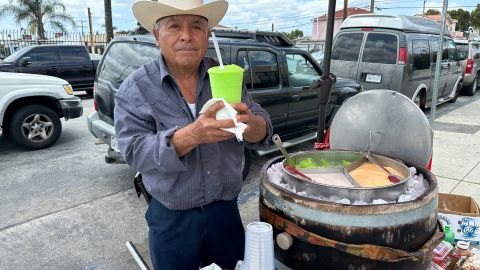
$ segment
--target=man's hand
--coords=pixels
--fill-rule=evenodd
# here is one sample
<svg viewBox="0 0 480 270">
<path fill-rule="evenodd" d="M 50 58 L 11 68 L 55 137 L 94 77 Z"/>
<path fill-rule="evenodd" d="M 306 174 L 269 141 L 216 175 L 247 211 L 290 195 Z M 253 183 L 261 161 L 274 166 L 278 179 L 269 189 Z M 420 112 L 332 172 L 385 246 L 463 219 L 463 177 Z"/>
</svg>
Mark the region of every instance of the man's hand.
<svg viewBox="0 0 480 270">
<path fill-rule="evenodd" d="M 233 120 L 216 120 L 215 116 L 218 111 L 224 107 L 224 102 L 217 102 L 210 107 L 206 112 L 202 114 L 191 124 L 175 132 L 172 137 L 171 142 L 177 152 L 178 156 L 182 156 L 189 152 L 198 145 L 201 144 L 217 142 L 227 140 L 233 138 L 234 134 L 221 129 L 222 128 L 230 128 L 235 126 Z"/>
<path fill-rule="evenodd" d="M 237 117 L 237 121 L 244 123 L 248 126 L 247 127 L 244 132 L 243 136 L 246 141 L 254 143 L 261 141 L 265 138 L 267 132 L 265 120 L 261 117 L 253 114 L 250 110 L 247 104 L 243 103 L 238 103 L 231 106 L 238 112 Z"/>
</svg>

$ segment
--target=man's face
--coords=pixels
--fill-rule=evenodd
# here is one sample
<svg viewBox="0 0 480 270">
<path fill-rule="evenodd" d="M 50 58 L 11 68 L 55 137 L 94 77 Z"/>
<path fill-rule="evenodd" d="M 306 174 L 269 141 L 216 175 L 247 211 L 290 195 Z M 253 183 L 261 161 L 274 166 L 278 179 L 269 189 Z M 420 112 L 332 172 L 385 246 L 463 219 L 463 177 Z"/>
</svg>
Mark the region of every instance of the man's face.
<svg viewBox="0 0 480 270">
<path fill-rule="evenodd" d="M 208 45 L 209 30 L 207 20 L 201 16 L 191 15 L 178 15 L 163 18 L 159 21 L 158 26 L 154 31 L 157 46 L 161 49 L 163 55 L 168 65 L 172 65 L 178 67 L 187 67 L 198 68 L 199 64 L 205 55 Z"/>
</svg>

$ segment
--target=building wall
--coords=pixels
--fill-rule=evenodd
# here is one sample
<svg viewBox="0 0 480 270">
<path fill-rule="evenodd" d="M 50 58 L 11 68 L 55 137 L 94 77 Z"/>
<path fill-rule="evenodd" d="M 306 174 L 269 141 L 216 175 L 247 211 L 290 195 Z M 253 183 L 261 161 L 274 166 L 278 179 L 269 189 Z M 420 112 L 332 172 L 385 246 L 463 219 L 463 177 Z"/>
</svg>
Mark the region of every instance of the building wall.
<svg viewBox="0 0 480 270">
<path fill-rule="evenodd" d="M 320 20 L 319 21 L 315 21 L 313 22 L 312 35 L 312 40 L 325 41 L 326 35 L 327 20 Z M 335 19 L 334 28 L 334 36 L 337 34 L 340 29 L 343 19 L 341 18 L 337 18 Z"/>
</svg>

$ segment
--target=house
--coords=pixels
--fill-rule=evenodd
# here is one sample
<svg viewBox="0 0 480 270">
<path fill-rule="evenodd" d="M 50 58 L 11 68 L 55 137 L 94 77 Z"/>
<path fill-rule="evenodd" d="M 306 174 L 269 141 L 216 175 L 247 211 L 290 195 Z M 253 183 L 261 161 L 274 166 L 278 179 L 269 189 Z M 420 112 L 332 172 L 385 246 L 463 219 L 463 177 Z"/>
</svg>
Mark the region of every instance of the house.
<svg viewBox="0 0 480 270">
<path fill-rule="evenodd" d="M 321 41 L 325 41 L 327 22 L 327 14 L 314 18 L 312 24 L 312 40 Z M 344 9 L 335 12 L 334 35 L 338 32 L 343 21 L 343 17 Z M 347 17 L 352 15 L 370 13 L 368 10 L 359 8 L 347 8 Z"/>
<path fill-rule="evenodd" d="M 447 28 L 450 32 L 453 38 L 462 38 L 463 36 L 463 32 L 455 31 L 458 20 L 452 19 L 447 12 L 446 17 L 446 26 Z M 434 20 L 441 23 L 442 17 L 442 15 L 441 14 L 429 15 L 417 14 L 414 16 L 422 16 L 429 19 Z"/>
</svg>

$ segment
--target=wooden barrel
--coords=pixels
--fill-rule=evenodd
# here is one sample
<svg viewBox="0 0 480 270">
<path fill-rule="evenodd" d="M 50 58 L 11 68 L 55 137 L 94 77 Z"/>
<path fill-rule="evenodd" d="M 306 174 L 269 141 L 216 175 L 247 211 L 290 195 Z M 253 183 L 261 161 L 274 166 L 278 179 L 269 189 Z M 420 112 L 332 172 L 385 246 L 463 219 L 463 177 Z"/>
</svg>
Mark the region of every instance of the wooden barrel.
<svg viewBox="0 0 480 270">
<path fill-rule="evenodd" d="M 427 179 L 429 187 L 423 195 L 413 201 L 393 204 L 373 205 L 346 205 L 312 199 L 293 193 L 270 182 L 267 175 L 267 169 L 273 164 L 281 161 L 282 157 L 277 157 L 266 163 L 262 169 L 261 176 L 259 205 L 260 211 L 260 220 L 271 224 L 274 229 L 274 237 L 292 228 L 299 228 L 301 232 L 293 236 L 291 245 L 286 251 L 275 243 L 275 256 L 277 269 L 283 269 L 374 270 L 397 269 L 411 270 L 420 269 L 428 269 L 431 262 L 430 254 L 442 234 L 438 232 L 437 213 L 438 190 L 436 178 L 432 174 L 421 168 L 417 168 Z M 372 246 L 395 250 L 416 256 L 409 259 L 387 260 L 382 254 L 372 259 L 351 252 L 349 247 L 364 248 Z M 312 235 L 332 240 L 335 244 L 330 247 L 320 245 L 312 240 Z M 370 250 L 363 254 L 375 253 Z"/>
</svg>

